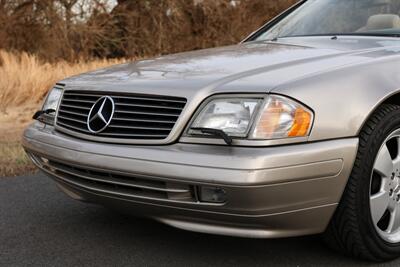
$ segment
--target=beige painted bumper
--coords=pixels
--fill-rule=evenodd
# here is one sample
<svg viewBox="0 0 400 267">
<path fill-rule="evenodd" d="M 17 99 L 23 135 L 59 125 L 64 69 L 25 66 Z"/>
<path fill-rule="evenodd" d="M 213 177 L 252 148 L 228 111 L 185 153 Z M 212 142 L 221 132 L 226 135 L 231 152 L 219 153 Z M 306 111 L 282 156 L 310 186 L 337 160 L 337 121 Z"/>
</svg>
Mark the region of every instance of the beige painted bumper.
<svg viewBox="0 0 400 267">
<path fill-rule="evenodd" d="M 208 204 L 197 201 L 189 202 L 171 201 L 163 199 L 138 197 L 132 196 L 128 197 L 98 189 L 94 186 L 83 186 L 79 184 L 71 183 L 44 169 L 49 175 L 55 179 L 62 190 L 74 198 L 94 202 L 142 216 L 147 216 L 182 229 L 208 233 L 247 237 L 266 238 L 294 236 L 319 233 L 324 231 L 340 199 L 352 167 L 357 150 L 358 138 L 352 138 L 312 143 L 272 147 L 233 147 L 209 145 L 176 144 L 165 146 L 144 146 L 118 145 L 90 142 L 74 138 L 55 132 L 53 128 L 36 123 L 26 130 L 23 140 L 23 145 L 28 153 L 68 165 L 104 172 L 119 173 L 170 182 L 186 184 L 194 188 L 206 185 L 216 186 L 225 189 L 227 196 L 227 202 L 223 204 Z"/>
</svg>

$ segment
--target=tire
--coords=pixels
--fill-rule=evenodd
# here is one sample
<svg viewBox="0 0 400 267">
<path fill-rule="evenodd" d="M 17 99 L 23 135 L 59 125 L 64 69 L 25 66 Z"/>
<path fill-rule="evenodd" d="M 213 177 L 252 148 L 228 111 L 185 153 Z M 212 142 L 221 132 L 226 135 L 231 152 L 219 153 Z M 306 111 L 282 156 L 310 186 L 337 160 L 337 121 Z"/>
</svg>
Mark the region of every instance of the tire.
<svg viewBox="0 0 400 267">
<path fill-rule="evenodd" d="M 400 106 L 389 104 L 384 104 L 375 111 L 364 126 L 360 133 L 358 151 L 352 171 L 338 207 L 323 237 L 325 242 L 332 248 L 346 254 L 360 259 L 379 262 L 392 260 L 400 256 L 400 239 L 394 227 L 397 223 L 397 217 L 391 214 L 400 214 L 395 211 L 400 203 L 400 192 L 395 189 L 391 196 L 390 190 L 400 182 L 400 172 L 388 178 L 379 170 L 386 147 L 393 162 L 397 162 L 397 156 L 400 160 L 400 138 L 396 138 L 396 145 L 393 136 L 400 128 Z M 380 192 L 388 191 L 389 203 L 380 220 L 379 218 L 382 209 L 377 209 L 376 200 L 378 195 L 384 194 Z M 392 228 L 392 232 L 388 231 Z"/>
</svg>

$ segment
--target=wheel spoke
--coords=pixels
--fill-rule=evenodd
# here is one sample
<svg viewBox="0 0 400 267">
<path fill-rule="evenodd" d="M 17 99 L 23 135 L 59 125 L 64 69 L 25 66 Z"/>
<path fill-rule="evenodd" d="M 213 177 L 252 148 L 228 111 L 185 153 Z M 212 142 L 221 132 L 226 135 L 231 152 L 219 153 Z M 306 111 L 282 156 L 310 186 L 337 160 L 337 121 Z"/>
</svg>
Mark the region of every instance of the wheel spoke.
<svg viewBox="0 0 400 267">
<path fill-rule="evenodd" d="M 400 170 L 400 137 L 396 137 L 397 145 L 397 154 L 393 161 L 394 166 L 395 168 L 393 169 L 397 169 Z"/>
<path fill-rule="evenodd" d="M 385 177 L 389 177 L 392 175 L 393 169 L 393 162 L 390 155 L 389 151 L 386 145 L 384 145 L 380 150 L 377 156 L 374 168 L 374 170 Z"/>
<path fill-rule="evenodd" d="M 370 197 L 370 205 L 372 217 L 373 221 L 375 225 L 377 224 L 384 214 L 389 204 L 389 193 L 386 191 L 382 191 Z"/>
<path fill-rule="evenodd" d="M 396 136 L 397 146 L 397 153 L 396 157 L 399 158 L 400 158 L 400 136 L 398 136 L 397 138 Z"/>
<path fill-rule="evenodd" d="M 400 128 L 388 135 L 377 153 L 374 165 L 372 169 L 370 180 L 370 208 L 371 218 L 378 235 L 386 241 L 390 243 L 400 243 L 400 157 Z"/>
<path fill-rule="evenodd" d="M 389 225 L 387 231 L 388 233 L 392 233 L 397 231 L 398 229 L 399 231 L 400 223 L 400 208 L 397 206 L 393 212 L 391 212 L 391 216 Z"/>
</svg>

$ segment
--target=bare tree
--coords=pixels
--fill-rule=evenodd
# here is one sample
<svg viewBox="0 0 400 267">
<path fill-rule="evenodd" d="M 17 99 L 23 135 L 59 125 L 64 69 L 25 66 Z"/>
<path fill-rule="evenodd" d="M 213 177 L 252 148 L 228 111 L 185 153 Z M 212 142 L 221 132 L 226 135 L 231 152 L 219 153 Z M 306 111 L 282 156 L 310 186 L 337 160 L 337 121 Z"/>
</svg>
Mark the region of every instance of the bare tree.
<svg viewBox="0 0 400 267">
<path fill-rule="evenodd" d="M 263 0 L 242 0 L 233 5 L 231 0 L 203 0 L 199 1 L 185 0 L 119 0 L 115 2 L 115 7 L 111 10 L 112 0 L 0 0 L 0 48 L 15 51 L 24 51 L 37 54 L 42 58 L 49 61 L 55 61 L 61 59 L 72 61 L 97 57 L 103 58 L 128 57 L 144 57 L 210 47 L 235 43 L 239 41 L 249 33 L 296 0 L 269 1 Z"/>
<path fill-rule="evenodd" d="M 72 20 L 75 15 L 72 9 L 77 4 L 78 0 L 58 0 L 64 9 L 65 13 L 65 22 L 67 30 L 70 30 L 72 22 Z"/>
</svg>

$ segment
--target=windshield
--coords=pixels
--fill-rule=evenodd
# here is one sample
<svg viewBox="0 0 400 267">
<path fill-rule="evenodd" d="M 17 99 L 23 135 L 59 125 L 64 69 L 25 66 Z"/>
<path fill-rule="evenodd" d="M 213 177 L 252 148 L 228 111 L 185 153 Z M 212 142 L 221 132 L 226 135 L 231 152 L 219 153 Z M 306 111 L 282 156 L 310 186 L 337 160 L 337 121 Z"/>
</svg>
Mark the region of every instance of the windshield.
<svg viewBox="0 0 400 267">
<path fill-rule="evenodd" d="M 380 36 L 384 35 L 391 36 L 400 36 L 400 0 L 309 0 L 272 27 L 267 30 L 256 38 L 256 40 L 271 40 L 276 38 L 300 36 L 325 35 L 375 35 Z"/>
</svg>

